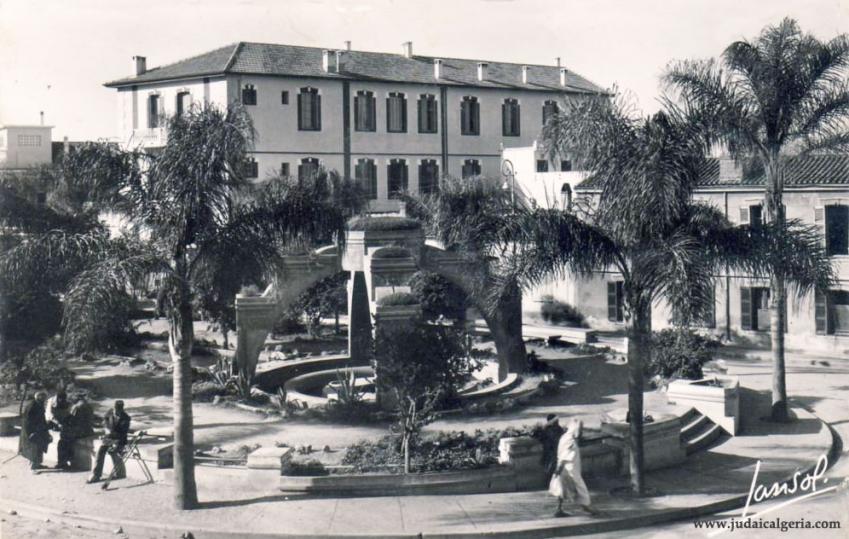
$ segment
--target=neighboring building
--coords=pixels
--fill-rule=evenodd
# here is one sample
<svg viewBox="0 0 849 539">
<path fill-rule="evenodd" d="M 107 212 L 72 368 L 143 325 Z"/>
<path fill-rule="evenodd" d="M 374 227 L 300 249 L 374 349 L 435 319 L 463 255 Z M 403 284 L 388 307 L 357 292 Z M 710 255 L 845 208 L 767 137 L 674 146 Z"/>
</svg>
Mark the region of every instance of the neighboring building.
<svg viewBox="0 0 849 539">
<path fill-rule="evenodd" d="M 7 125 L 0 127 L 0 169 L 24 169 L 28 167 L 52 163 L 51 144 L 51 134 L 52 126 L 36 125 Z"/>
<path fill-rule="evenodd" d="M 182 113 L 194 102 L 243 103 L 253 118 L 258 137 L 246 167 L 249 175 L 260 179 L 270 174 L 306 175 L 323 166 L 362 182 L 374 211 L 393 211 L 399 207 L 392 193 L 405 189 L 415 192 L 435 189 L 444 174 L 460 177 L 476 175 L 498 176 L 502 147 L 528 146 L 538 135 L 546 117 L 558 110 L 558 102 L 568 96 L 604 93 L 601 88 L 566 68 L 431 57 L 412 54 L 412 43 L 406 43 L 402 54 L 395 54 L 241 42 L 162 67 L 147 69 L 145 57 L 135 57 L 135 75 L 105 84 L 118 90 L 120 137 L 123 145 L 154 148 L 166 142 L 162 116 Z"/>
<path fill-rule="evenodd" d="M 786 343 L 789 348 L 849 353 L 849 154 L 812 156 L 791 161 L 786 168 L 784 200 L 787 217 L 818 226 L 822 232 L 824 244 L 836 267 L 838 282 L 834 289 L 812 293 L 798 301 L 792 294 L 788 298 L 788 322 Z M 712 332 L 747 342 L 765 344 L 769 343 L 769 281 L 731 272 L 718 276 L 715 292 L 715 311 L 701 326 Z M 589 320 L 593 327 L 610 330 L 624 327 L 622 277 L 617 272 L 601 271 L 590 279 L 571 279 L 544 285 L 525 297 L 525 310 L 530 315 L 538 314 L 541 296 L 548 294 L 577 307 Z M 729 220 L 736 224 L 761 222 L 764 217 L 763 208 L 765 177 L 761 172 L 745 176 L 731 159 L 709 159 L 693 198 L 711 203 L 722 210 Z M 658 329 L 671 325 L 671 311 L 662 300 L 653 306 L 653 328 Z M 524 177 L 540 184 L 550 182 L 556 191 L 554 177 L 560 173 L 536 173 L 529 169 L 517 170 L 517 180 L 521 183 Z M 591 180 L 575 186 L 567 182 L 579 197 L 598 195 Z"/>
</svg>

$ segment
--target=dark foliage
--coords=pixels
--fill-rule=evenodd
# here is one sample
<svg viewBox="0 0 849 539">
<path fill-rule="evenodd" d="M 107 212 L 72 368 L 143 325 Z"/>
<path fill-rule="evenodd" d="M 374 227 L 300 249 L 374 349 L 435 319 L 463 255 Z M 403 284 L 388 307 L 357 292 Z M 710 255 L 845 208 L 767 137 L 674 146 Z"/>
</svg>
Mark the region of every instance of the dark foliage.
<svg viewBox="0 0 849 539">
<path fill-rule="evenodd" d="M 651 376 L 659 376 L 665 379 L 681 378 L 692 380 L 703 378 L 702 366 L 713 359 L 716 350 L 720 345 L 718 341 L 701 335 L 691 330 L 679 328 L 654 332 L 652 338 L 653 353 L 650 361 L 645 366 L 647 374 Z"/>
<path fill-rule="evenodd" d="M 541 318 L 548 323 L 570 327 L 588 328 L 589 327 L 584 316 L 578 309 L 567 303 L 555 299 L 551 296 L 543 296 L 540 311 Z"/>
<path fill-rule="evenodd" d="M 386 307 L 391 306 L 404 306 L 415 305 L 419 303 L 418 298 L 413 294 L 405 292 L 395 292 L 380 298 L 377 302 L 378 305 Z"/>
<path fill-rule="evenodd" d="M 384 231 L 407 230 L 413 230 L 421 228 L 421 222 L 412 218 L 392 216 L 381 216 L 377 217 L 356 217 L 348 221 L 348 228 L 353 231 Z"/>
<path fill-rule="evenodd" d="M 325 467 L 320 461 L 316 460 L 301 461 L 287 460 L 282 464 L 281 471 L 281 475 L 286 476 L 324 476 L 329 474 L 328 470 Z"/>
<path fill-rule="evenodd" d="M 469 300 L 463 290 L 444 277 L 435 273 L 420 271 L 413 276 L 410 282 L 412 292 L 417 298 L 422 307 L 422 315 L 427 320 L 435 320 L 441 317 L 457 320 L 464 320 L 466 309 L 469 304 Z"/>
</svg>

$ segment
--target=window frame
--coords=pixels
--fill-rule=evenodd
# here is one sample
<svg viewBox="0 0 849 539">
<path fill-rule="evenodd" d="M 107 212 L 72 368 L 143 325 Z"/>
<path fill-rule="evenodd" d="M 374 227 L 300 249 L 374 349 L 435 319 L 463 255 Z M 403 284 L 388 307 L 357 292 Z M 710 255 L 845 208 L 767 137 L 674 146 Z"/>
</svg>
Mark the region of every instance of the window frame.
<svg viewBox="0 0 849 539">
<path fill-rule="evenodd" d="M 297 113 L 298 127 L 299 131 L 322 131 L 321 110 L 321 92 L 316 88 L 307 86 L 299 89 L 298 98 L 298 109 Z M 306 102 L 305 97 L 309 97 L 309 103 Z M 309 119 L 309 122 L 305 122 L 304 119 Z"/>
<path fill-rule="evenodd" d="M 418 101 L 418 133 L 423 134 L 434 134 L 438 133 L 439 127 L 439 117 L 438 100 L 434 94 L 420 94 Z M 424 124 L 423 120 L 430 124 L 432 119 L 432 127 Z"/>
<path fill-rule="evenodd" d="M 542 125 L 544 126 L 547 122 L 550 117 L 559 113 L 559 103 L 555 100 L 547 100 L 543 102 L 542 111 Z M 546 112 L 552 110 L 553 108 L 553 112 Z"/>
<path fill-rule="evenodd" d="M 823 228 L 826 252 L 828 256 L 849 256 L 849 205 L 845 204 L 829 204 L 824 206 Z M 843 214 L 842 228 L 843 238 L 839 238 L 840 229 L 832 230 L 832 225 L 836 223 L 840 227 L 840 215 L 836 215 L 838 212 Z M 842 244 L 834 245 L 835 238 L 842 242 Z"/>
<path fill-rule="evenodd" d="M 289 91 L 287 90 L 282 90 L 281 93 L 281 105 L 288 105 L 290 104 L 289 95 Z"/>
<path fill-rule="evenodd" d="M 418 170 L 419 178 L 419 194 L 433 194 L 439 192 L 440 185 L 439 164 L 436 159 L 422 159 L 419 164 Z M 427 189 L 425 189 L 425 183 L 423 182 L 423 178 L 428 178 Z M 430 174 L 423 174 L 424 172 L 429 170 Z"/>
<path fill-rule="evenodd" d="M 519 100 L 515 98 L 505 98 L 502 104 L 502 136 L 507 137 L 517 137 L 521 136 L 521 110 Z"/>
<path fill-rule="evenodd" d="M 607 281 L 607 315 L 608 321 L 616 323 L 625 323 L 624 306 L 624 280 L 617 280 L 615 281 Z"/>
<path fill-rule="evenodd" d="M 409 186 L 409 166 L 406 159 L 400 158 L 392 158 L 387 163 L 387 191 L 389 199 L 397 199 L 401 192 L 408 190 Z M 393 167 L 402 171 L 400 178 L 393 178 Z M 400 188 L 394 189 L 393 180 L 400 182 Z"/>
<path fill-rule="evenodd" d="M 175 100 L 175 115 L 178 117 L 182 117 L 187 111 L 186 103 L 184 101 L 185 97 L 191 100 L 191 92 L 186 90 L 182 90 L 177 92 Z M 189 101 L 189 108 L 191 107 L 191 103 Z"/>
<path fill-rule="evenodd" d="M 462 97 L 460 119 L 462 136 L 480 136 L 480 102 L 476 96 L 467 95 Z"/>
<path fill-rule="evenodd" d="M 355 164 L 354 171 L 355 180 L 362 186 L 367 200 L 376 200 L 378 197 L 377 172 L 377 164 L 375 160 L 370 158 L 359 158 Z M 369 174 L 362 174 L 367 171 Z"/>
<path fill-rule="evenodd" d="M 386 99 L 386 129 L 388 133 L 406 133 L 408 128 L 407 119 L 407 101 L 406 94 L 402 92 L 390 92 Z M 394 118 L 392 111 L 393 111 L 393 100 L 400 100 L 400 111 L 401 117 L 399 121 L 401 127 L 394 129 L 392 125 Z"/>
<path fill-rule="evenodd" d="M 242 105 L 249 106 L 258 106 L 258 93 L 254 84 L 247 83 L 242 86 L 240 96 Z"/>
<path fill-rule="evenodd" d="M 304 181 L 309 179 L 305 172 L 307 166 L 314 167 L 313 175 L 318 175 L 320 171 L 321 167 L 321 163 L 318 158 L 310 157 L 304 157 L 299 160 L 298 165 L 298 181 Z"/>
<path fill-rule="evenodd" d="M 461 179 L 466 179 L 476 177 L 481 175 L 481 165 L 479 159 L 465 159 L 462 166 L 461 171 Z M 473 170 L 471 174 L 466 172 L 470 166 Z"/>
<path fill-rule="evenodd" d="M 161 110 L 160 112 L 161 94 L 149 94 L 147 99 L 148 129 L 156 129 L 161 127 L 160 122 Z"/>
<path fill-rule="evenodd" d="M 358 90 L 354 97 L 354 130 L 357 132 L 376 132 L 376 98 L 371 90 Z"/>
</svg>

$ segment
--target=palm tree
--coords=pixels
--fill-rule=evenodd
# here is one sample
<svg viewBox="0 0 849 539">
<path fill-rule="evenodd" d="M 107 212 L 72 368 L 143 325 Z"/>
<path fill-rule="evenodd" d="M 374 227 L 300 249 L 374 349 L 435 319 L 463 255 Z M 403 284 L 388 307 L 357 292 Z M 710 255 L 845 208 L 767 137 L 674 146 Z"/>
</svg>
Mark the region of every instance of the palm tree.
<svg viewBox="0 0 849 539">
<path fill-rule="evenodd" d="M 849 86 L 846 79 L 846 69 L 849 65 L 849 38 L 844 33 L 824 43 L 802 31 L 795 20 L 785 19 L 778 24 L 766 27 L 754 41 L 736 41 L 725 49 L 721 60 L 679 61 L 671 64 L 664 77 L 668 86 L 678 91 L 689 106 L 699 109 L 703 124 L 713 141 L 725 143 L 733 156 L 754 162 L 764 170 L 767 179 L 765 202 L 767 219 L 783 230 L 786 220 L 783 208 L 784 171 L 788 158 L 813 151 L 849 148 Z M 786 285 L 790 274 L 780 257 L 770 272 L 770 326 L 774 367 L 772 386 L 772 420 L 788 421 L 785 370 L 784 328 L 786 323 Z"/>
<path fill-rule="evenodd" d="M 496 183 L 481 177 L 461 180 L 445 177 L 436 193 L 416 196 L 404 195 L 408 212 L 423 221 L 427 235 L 436 239 L 449 249 L 467 258 L 469 263 L 461 268 L 444 267 L 439 270 L 442 275 L 465 292 L 467 296 L 481 312 L 492 334 L 499 361 L 499 378 L 504 379 L 508 373 L 524 371 L 528 360 L 522 332 L 521 290 L 518 281 L 505 282 L 503 273 L 499 278 L 501 257 L 519 247 L 515 242 L 516 224 L 526 208 L 512 204 L 510 195 Z"/>
<path fill-rule="evenodd" d="M 116 293 L 149 274 L 160 276 L 169 328 L 168 342 L 173 367 L 175 505 L 181 509 L 195 508 L 198 504 L 193 461 L 193 423 L 191 393 L 191 357 L 193 341 L 193 298 L 198 284 L 219 268 L 222 255 L 250 266 L 260 266 L 272 275 L 280 245 L 313 237 L 342 236 L 345 218 L 330 202 L 307 197 L 303 191 L 286 189 L 273 182 L 251 197 L 252 186 L 242 174 L 246 152 L 253 144 L 254 132 L 250 116 L 238 106 L 223 110 L 204 104 L 168 121 L 168 144 L 157 154 L 123 152 L 114 146 L 99 144 L 85 149 L 77 159 L 90 184 L 101 188 L 100 200 L 107 200 L 111 208 L 122 213 L 132 235 L 116 239 L 86 235 L 49 234 L 18 245 L 3 257 L 3 266 L 11 271 L 20 260 L 46 260 L 84 251 L 91 264 L 75 278 L 65 298 L 65 316 L 84 317 L 107 304 Z"/>
<path fill-rule="evenodd" d="M 552 155 L 577 157 L 591 177 L 587 184 L 597 195 L 575 205 L 575 210 L 539 209 L 529 213 L 522 242 L 533 246 L 512 262 L 513 272 L 528 286 L 568 271 L 582 275 L 608 266 L 622 274 L 628 341 L 629 386 L 628 390 L 630 465 L 632 489 L 639 495 L 644 492 L 643 463 L 643 395 L 644 365 L 651 359 L 651 305 L 663 296 L 671 305 L 674 312 L 686 318 L 703 317 L 713 306 L 714 276 L 725 263 L 757 273 L 763 271 L 766 255 L 776 248 L 779 236 L 764 236 L 747 227 L 732 228 L 718 208 L 691 200 L 704 161 L 707 144 L 694 128 L 693 111 L 686 109 L 660 112 L 646 119 L 635 117 L 622 99 L 593 98 L 570 104 L 545 126 L 543 136 Z M 810 261 L 822 261 L 824 253 L 810 230 L 795 224 L 780 240 L 785 253 L 791 244 L 794 249 L 788 265 L 794 277 L 808 287 L 828 281 L 832 276 L 810 268 Z"/>
</svg>

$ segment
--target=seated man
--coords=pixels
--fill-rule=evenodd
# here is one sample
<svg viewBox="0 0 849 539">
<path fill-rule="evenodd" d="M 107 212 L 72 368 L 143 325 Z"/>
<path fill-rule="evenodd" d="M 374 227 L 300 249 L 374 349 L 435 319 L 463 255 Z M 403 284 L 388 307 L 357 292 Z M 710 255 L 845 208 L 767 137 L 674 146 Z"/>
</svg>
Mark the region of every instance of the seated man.
<svg viewBox="0 0 849 539">
<path fill-rule="evenodd" d="M 124 449 L 126 445 L 131 419 L 124 411 L 124 401 L 116 400 L 114 404 L 114 408 L 109 410 L 104 417 L 104 425 L 106 432 L 103 437 L 102 444 L 97 453 L 95 466 L 87 482 L 92 483 L 99 481 L 102 474 L 106 453 L 109 453 L 113 464 L 113 468 L 117 470 L 115 474 L 116 479 L 126 477 L 122 458 Z"/>
</svg>

